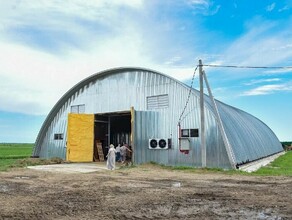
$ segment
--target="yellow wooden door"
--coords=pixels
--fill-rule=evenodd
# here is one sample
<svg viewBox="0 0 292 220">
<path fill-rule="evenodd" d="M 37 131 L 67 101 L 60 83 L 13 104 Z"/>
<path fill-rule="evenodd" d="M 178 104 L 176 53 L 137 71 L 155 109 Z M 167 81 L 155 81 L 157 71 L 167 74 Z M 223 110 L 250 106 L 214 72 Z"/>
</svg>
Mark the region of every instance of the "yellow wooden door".
<svg viewBox="0 0 292 220">
<path fill-rule="evenodd" d="M 66 160 L 73 162 L 93 162 L 93 154 L 94 132 L 94 114 L 73 114 L 69 113 L 68 116 L 67 140 L 67 145 Z"/>
</svg>

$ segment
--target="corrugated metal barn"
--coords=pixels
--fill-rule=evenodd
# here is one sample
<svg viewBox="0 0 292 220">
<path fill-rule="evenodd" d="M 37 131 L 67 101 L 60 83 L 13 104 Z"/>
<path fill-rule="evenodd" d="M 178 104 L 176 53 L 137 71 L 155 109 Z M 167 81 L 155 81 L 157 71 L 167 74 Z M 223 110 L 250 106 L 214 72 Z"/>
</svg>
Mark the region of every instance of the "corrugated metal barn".
<svg viewBox="0 0 292 220">
<path fill-rule="evenodd" d="M 283 151 L 281 144 L 276 136 L 270 128 L 257 118 L 243 111 L 218 101 L 215 101 L 222 123 L 222 130 L 216 114 L 216 109 L 212 103 L 210 96 L 204 95 L 204 108 L 205 146 L 202 150 L 200 100 L 200 94 L 198 90 L 192 89 L 184 84 L 168 76 L 151 70 L 139 68 L 118 68 L 101 72 L 86 78 L 68 91 L 55 105 L 45 120 L 36 140 L 33 156 L 44 158 L 58 157 L 68 161 L 77 162 L 86 162 L 95 161 L 97 152 L 96 144 L 101 143 L 104 153 L 111 142 L 115 145 L 125 142 L 133 148 L 132 162 L 136 164 L 146 163 L 151 161 L 167 165 L 180 166 L 233 168 L 237 165 L 256 160 Z M 179 118 L 185 108 L 185 113 L 179 124 Z M 186 99 L 190 95 L 188 105 L 186 105 Z"/>
</svg>

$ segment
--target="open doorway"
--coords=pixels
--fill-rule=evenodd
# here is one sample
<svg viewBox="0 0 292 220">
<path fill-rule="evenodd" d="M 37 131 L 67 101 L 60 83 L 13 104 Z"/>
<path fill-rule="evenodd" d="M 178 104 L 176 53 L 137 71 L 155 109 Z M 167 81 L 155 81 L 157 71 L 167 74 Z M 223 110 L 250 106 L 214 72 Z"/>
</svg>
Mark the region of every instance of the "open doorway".
<svg viewBox="0 0 292 220">
<path fill-rule="evenodd" d="M 105 161 L 109 149 L 109 145 L 112 144 L 116 147 L 119 143 L 120 144 L 126 143 L 131 150 L 131 115 L 130 110 L 126 112 L 119 112 L 99 114 L 95 114 L 94 131 L 94 158 L 93 156 L 94 161 Z M 132 153 L 128 151 L 127 160 L 131 162 L 132 157 Z"/>
</svg>

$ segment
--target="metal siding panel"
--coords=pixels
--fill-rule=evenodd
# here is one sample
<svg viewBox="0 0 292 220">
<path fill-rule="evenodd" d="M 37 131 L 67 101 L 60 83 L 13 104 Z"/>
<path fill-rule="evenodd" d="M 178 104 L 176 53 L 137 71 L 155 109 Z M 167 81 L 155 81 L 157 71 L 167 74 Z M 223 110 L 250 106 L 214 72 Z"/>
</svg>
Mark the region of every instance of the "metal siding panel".
<svg viewBox="0 0 292 220">
<path fill-rule="evenodd" d="M 231 143 L 236 158 L 236 162 L 239 163 L 256 160 L 260 158 L 265 157 L 283 150 L 281 145 L 279 141 L 275 135 L 265 124 L 255 117 L 245 112 L 235 108 L 226 105 L 222 103 L 219 104 L 220 114 L 223 116 L 222 120 L 228 137 Z"/>
<path fill-rule="evenodd" d="M 136 148 L 135 155 L 136 160 L 135 163 L 144 163 L 152 161 L 163 164 L 168 164 L 168 150 L 150 150 L 148 147 L 149 139 L 156 138 L 161 138 L 161 132 L 158 125 L 161 123 L 161 114 L 157 112 L 145 111 L 135 111 L 135 118 L 136 121 L 135 126 L 135 144 Z"/>
</svg>

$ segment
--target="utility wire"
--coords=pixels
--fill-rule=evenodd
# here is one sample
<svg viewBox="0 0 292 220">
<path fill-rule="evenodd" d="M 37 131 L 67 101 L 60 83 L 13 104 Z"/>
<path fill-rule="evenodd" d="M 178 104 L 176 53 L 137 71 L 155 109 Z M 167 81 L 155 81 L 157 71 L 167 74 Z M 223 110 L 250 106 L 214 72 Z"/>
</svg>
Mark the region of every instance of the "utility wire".
<svg viewBox="0 0 292 220">
<path fill-rule="evenodd" d="M 196 109 L 198 108 L 196 107 L 193 108 L 187 113 L 182 117 L 180 121 L 182 121 L 192 112 Z"/>
<path fill-rule="evenodd" d="M 273 66 L 269 67 L 265 66 L 244 66 L 228 65 L 223 65 L 207 64 L 203 64 L 202 66 L 214 67 L 231 68 L 243 68 L 260 69 L 292 69 L 292 66 Z"/>
<path fill-rule="evenodd" d="M 228 68 L 235 68 L 252 69 L 292 69 L 292 66 L 269 66 L 271 67 L 265 66 L 246 66 L 228 65 L 224 65 L 208 64 L 204 64 L 201 66 L 211 67 Z M 182 112 L 179 118 L 179 122 L 181 122 L 190 112 L 183 117 L 182 119 L 182 117 L 185 111 L 189 101 L 193 84 L 194 80 L 195 74 L 199 65 L 197 65 L 194 72 L 192 79 L 190 88 L 186 103 Z"/>
<path fill-rule="evenodd" d="M 182 112 L 179 118 L 179 124 L 185 111 L 187 106 L 190 99 L 190 97 L 191 93 L 194 80 L 196 71 L 197 71 L 198 67 L 198 64 L 195 69 L 192 77 L 191 84 L 189 92 L 186 103 Z"/>
</svg>

